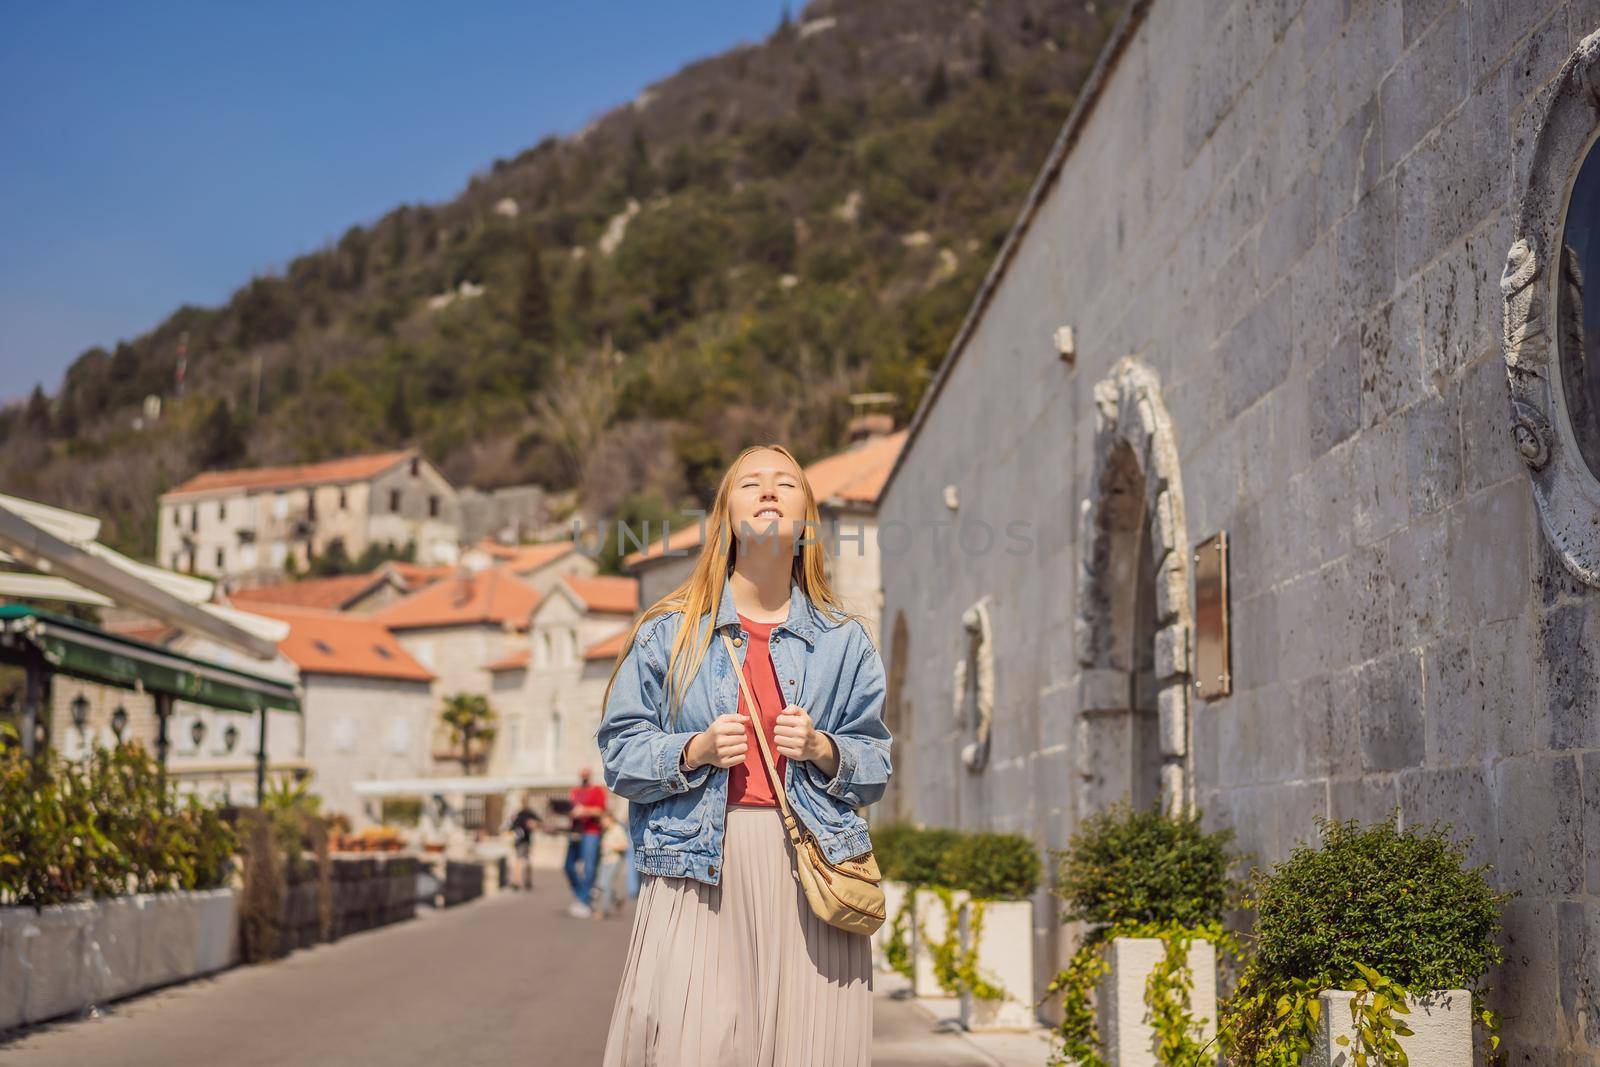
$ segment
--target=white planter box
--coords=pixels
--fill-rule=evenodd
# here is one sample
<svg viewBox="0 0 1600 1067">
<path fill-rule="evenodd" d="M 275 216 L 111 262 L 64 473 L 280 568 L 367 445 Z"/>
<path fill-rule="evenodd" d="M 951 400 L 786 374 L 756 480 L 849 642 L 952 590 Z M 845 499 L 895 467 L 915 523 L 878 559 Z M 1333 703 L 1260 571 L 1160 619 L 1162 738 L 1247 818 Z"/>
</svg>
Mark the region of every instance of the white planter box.
<svg viewBox="0 0 1600 1067">
<path fill-rule="evenodd" d="M 1105 949 L 1111 970 L 1102 978 L 1099 1006 L 1099 1027 L 1110 1067 L 1160 1067 L 1155 1053 L 1160 1041 L 1148 1021 L 1149 1011 L 1144 998 L 1149 974 L 1165 959 L 1166 945 L 1158 938 L 1114 938 Z M 1190 997 L 1190 1015 L 1202 1024 L 1202 1038 L 1208 1041 L 1215 1037 L 1217 1017 L 1215 949 L 1209 941 L 1196 941 L 1189 946 L 1188 965 L 1193 982 Z"/>
<path fill-rule="evenodd" d="M 885 896 L 886 920 L 871 937 L 875 966 L 881 970 L 887 970 L 888 966 L 885 955 L 891 937 L 894 920 L 907 896 L 909 890 L 905 883 L 886 880 L 880 884 Z M 907 938 L 909 945 L 911 934 L 908 916 Z"/>
<path fill-rule="evenodd" d="M 953 998 L 954 994 L 942 988 L 935 975 L 931 946 L 942 941 L 946 934 L 946 909 L 938 894 L 928 889 L 914 890 L 912 917 L 916 927 L 912 939 L 914 971 L 912 986 L 914 994 L 920 998 Z M 954 893 L 954 902 L 957 912 L 970 896 L 964 890 Z"/>
<path fill-rule="evenodd" d="M 30 1024 L 81 1009 L 88 1002 L 83 993 L 86 970 L 84 963 L 85 949 L 95 910 L 93 904 L 83 903 L 44 908 L 38 913 L 22 908 L 23 920 L 18 929 L 19 939 L 14 941 L 24 978 L 21 1020 Z"/>
<path fill-rule="evenodd" d="M 195 974 L 209 974 L 234 966 L 239 960 L 237 929 L 238 899 L 233 889 L 216 889 L 190 894 L 196 909 L 197 926 Z"/>
<path fill-rule="evenodd" d="M 12 907 L 0 909 L 0 1033 L 23 1023 L 23 1003 L 26 988 L 25 977 L 18 951 L 20 930 L 33 910 Z"/>
<path fill-rule="evenodd" d="M 197 941 L 198 937 L 196 909 L 190 892 L 157 893 L 136 896 L 141 912 L 140 970 L 139 989 L 149 989 L 169 984 L 194 975 L 197 970 Z"/>
<path fill-rule="evenodd" d="M 1000 1000 L 978 999 L 968 992 L 961 993 L 960 1017 L 964 1027 L 970 1031 L 1031 1030 L 1036 1026 L 1032 1007 L 1033 979 L 1033 906 L 1031 901 L 984 901 L 981 935 L 976 946 L 976 967 L 981 977 L 1004 988 L 1008 996 Z M 960 910 L 962 953 L 972 950 L 973 915 L 977 904 L 969 900 Z"/>
<path fill-rule="evenodd" d="M 1399 1039 L 1412 1067 L 1464 1067 L 1473 1064 L 1472 1009 L 1470 992 L 1463 990 L 1439 991 L 1424 999 L 1408 998 L 1409 1015 L 1397 1016 L 1415 1034 Z M 1305 1067 L 1349 1067 L 1353 1062 L 1355 1031 L 1351 1021 L 1350 1002 L 1357 994 L 1351 991 L 1330 990 L 1322 992 L 1322 1026 L 1316 1046 L 1303 1060 Z M 1352 1043 L 1344 1046 L 1337 1044 L 1342 1035 Z"/>
<path fill-rule="evenodd" d="M 84 989 L 92 1003 L 102 1004 L 140 991 L 140 954 L 143 916 L 139 900 L 133 896 L 96 901 L 85 956 Z"/>
</svg>

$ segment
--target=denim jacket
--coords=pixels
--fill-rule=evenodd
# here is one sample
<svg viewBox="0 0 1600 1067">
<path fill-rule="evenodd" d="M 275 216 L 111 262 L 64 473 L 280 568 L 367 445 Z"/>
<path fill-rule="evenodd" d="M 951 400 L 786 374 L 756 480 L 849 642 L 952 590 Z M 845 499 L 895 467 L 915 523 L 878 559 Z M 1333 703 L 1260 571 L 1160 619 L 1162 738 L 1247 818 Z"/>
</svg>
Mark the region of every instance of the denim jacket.
<svg viewBox="0 0 1600 1067">
<path fill-rule="evenodd" d="M 665 690 L 668 658 L 684 614 L 677 610 L 648 620 L 640 629 L 617 672 L 597 735 L 607 787 L 631 801 L 629 822 L 636 867 L 642 873 L 689 877 L 711 884 L 719 884 L 727 807 L 729 770 L 707 764 L 685 774 L 678 769 L 685 742 L 719 715 L 738 710 L 738 682 L 720 633 L 746 638 L 726 578 L 711 644 L 680 705 L 677 722 L 669 725 Z M 838 752 L 838 772 L 830 779 L 811 761 L 786 761 L 785 787 L 798 819 L 814 834 L 826 857 L 835 862 L 864 854 L 871 846 L 866 822 L 857 810 L 881 798 L 891 774 L 890 736 L 883 719 L 886 684 L 882 659 L 864 627 L 857 620 L 832 621 L 813 605 L 799 584 L 792 582 L 789 615 L 771 631 L 770 651 L 783 701 L 806 709 L 816 729 L 832 736 Z M 747 758 L 759 767 L 760 753 L 752 748 Z M 741 663 L 748 640 L 736 646 Z"/>
</svg>

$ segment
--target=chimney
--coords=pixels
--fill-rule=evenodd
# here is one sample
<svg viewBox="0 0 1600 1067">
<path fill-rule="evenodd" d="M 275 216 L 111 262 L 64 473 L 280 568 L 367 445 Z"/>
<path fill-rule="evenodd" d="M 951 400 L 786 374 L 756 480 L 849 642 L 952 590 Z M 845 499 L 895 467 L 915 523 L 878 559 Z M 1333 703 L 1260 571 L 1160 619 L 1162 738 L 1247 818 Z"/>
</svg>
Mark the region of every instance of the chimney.
<svg viewBox="0 0 1600 1067">
<path fill-rule="evenodd" d="M 851 394 L 849 398 L 855 413 L 847 425 L 847 433 L 852 448 L 869 440 L 892 433 L 895 428 L 893 415 L 888 411 L 875 411 L 870 409 L 891 404 L 896 400 L 895 394 L 886 392 Z"/>
</svg>

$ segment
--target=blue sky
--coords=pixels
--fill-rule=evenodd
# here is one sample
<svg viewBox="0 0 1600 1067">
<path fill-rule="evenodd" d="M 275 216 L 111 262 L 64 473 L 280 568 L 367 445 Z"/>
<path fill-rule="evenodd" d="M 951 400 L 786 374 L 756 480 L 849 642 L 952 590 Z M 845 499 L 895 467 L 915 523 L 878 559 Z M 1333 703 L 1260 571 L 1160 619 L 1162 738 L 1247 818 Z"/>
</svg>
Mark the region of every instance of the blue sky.
<svg viewBox="0 0 1600 1067">
<path fill-rule="evenodd" d="M 783 0 L 529 0 L 521 4 L 345 0 L 335 3 L 152 2 L 123 4 L 5 0 L 0 12 L 0 398 L 21 396 L 39 381 L 53 392 L 66 365 L 85 348 L 139 335 L 181 304 L 216 305 L 254 274 L 270 271 L 400 203 L 447 200 L 497 157 L 509 157 L 550 133 L 568 133 L 691 60 L 766 37 L 781 18 Z"/>
</svg>

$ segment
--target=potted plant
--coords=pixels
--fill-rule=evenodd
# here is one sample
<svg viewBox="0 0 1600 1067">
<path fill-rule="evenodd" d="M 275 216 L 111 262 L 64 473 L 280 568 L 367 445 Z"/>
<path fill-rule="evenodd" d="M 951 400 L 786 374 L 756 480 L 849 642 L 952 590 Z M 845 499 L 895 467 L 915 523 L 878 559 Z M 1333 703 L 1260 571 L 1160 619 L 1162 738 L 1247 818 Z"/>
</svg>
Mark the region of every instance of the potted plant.
<svg viewBox="0 0 1600 1067">
<path fill-rule="evenodd" d="M 1064 921 L 1089 924 L 1079 949 L 1046 991 L 1064 994 L 1053 1064 L 1075 1063 L 1082 1067 L 1103 1067 L 1105 1063 L 1191 1065 L 1216 1062 L 1216 950 L 1233 948 L 1221 922 L 1235 888 L 1229 877 L 1231 831 L 1206 832 L 1198 814 L 1176 815 L 1119 807 L 1084 820 L 1066 849 L 1054 852 L 1060 863 L 1056 893 L 1066 902 Z"/>
<path fill-rule="evenodd" d="M 944 852 L 959 836 L 959 831 L 946 828 L 925 828 L 907 836 L 902 846 L 901 873 L 910 890 L 909 938 L 912 989 L 917 996 L 932 998 L 954 996 L 954 988 L 939 980 L 941 959 L 935 955 L 935 949 L 955 943 L 947 940 L 947 934 L 954 936 L 962 895 L 942 885 L 940 868 Z"/>
<path fill-rule="evenodd" d="M 1222 1041 L 1236 1065 L 1409 1065 L 1413 1067 L 1455 1067 L 1473 1062 L 1473 1020 L 1482 1024 L 1486 1047 L 1498 1051 L 1498 1017 L 1485 1006 L 1484 975 L 1504 958 L 1497 942 L 1501 907 L 1511 896 L 1494 892 L 1485 876 L 1489 866 L 1467 866 L 1465 845 L 1452 839 L 1446 826 L 1401 830 L 1394 821 L 1370 825 L 1320 820 L 1321 848 L 1303 844 L 1269 873 L 1253 872 L 1247 902 L 1257 913 L 1251 958 L 1223 1014 Z"/>
<path fill-rule="evenodd" d="M 941 959 L 954 955 L 939 971 L 942 980 L 948 974 L 960 998 L 962 1025 L 969 1030 L 1025 1030 L 1034 1027 L 1032 1004 L 1033 980 L 1033 905 L 1030 899 L 1040 878 L 1040 858 L 1032 841 L 1023 835 L 981 832 L 961 836 L 947 847 L 941 859 L 941 882 L 968 895 L 960 909 L 957 934 L 958 952 L 936 952 Z"/>
</svg>

